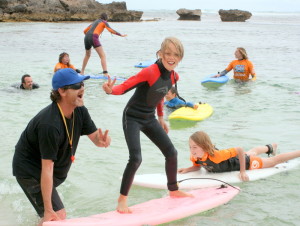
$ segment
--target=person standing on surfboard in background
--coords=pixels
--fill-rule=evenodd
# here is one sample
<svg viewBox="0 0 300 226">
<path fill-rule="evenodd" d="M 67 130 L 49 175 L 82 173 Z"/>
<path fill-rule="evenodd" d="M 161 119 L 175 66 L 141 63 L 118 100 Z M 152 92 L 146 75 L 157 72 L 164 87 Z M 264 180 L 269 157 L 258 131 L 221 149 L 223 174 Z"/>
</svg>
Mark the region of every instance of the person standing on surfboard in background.
<svg viewBox="0 0 300 226">
<path fill-rule="evenodd" d="M 245 49 L 241 47 L 238 47 L 235 52 L 235 57 L 238 59 L 231 62 L 226 69 L 214 76 L 212 77 L 218 77 L 226 75 L 227 73 L 233 69 L 234 71 L 234 76 L 233 78 L 237 81 L 244 81 L 242 82 L 248 81 L 250 80 L 249 76 L 251 73 L 252 78 L 251 81 L 255 81 L 256 79 L 256 75 L 253 64 L 252 63 L 248 58 L 247 53 Z"/>
<path fill-rule="evenodd" d="M 191 135 L 189 139 L 190 155 L 190 159 L 194 165 L 187 168 L 182 168 L 177 171 L 180 173 L 185 173 L 200 170 L 201 167 L 204 167 L 207 171 L 217 173 L 221 172 L 240 171 L 239 177 L 243 181 L 249 181 L 249 177 L 246 173 L 246 170 L 253 170 L 263 168 L 270 168 L 287 161 L 295 158 L 300 157 L 300 150 L 292 152 L 276 155 L 277 148 L 277 144 L 270 144 L 253 148 L 246 152 L 241 147 L 237 147 L 221 150 L 217 150 L 212 143 L 210 137 L 206 133 L 202 131 L 198 131 Z M 265 158 L 260 158 L 258 155 L 262 154 L 265 153 L 269 155 L 273 155 L 273 157 Z"/>
<path fill-rule="evenodd" d="M 106 76 L 108 75 L 106 57 L 105 53 L 99 39 L 100 34 L 104 31 L 105 27 L 111 33 L 122 37 L 126 37 L 127 35 L 125 34 L 123 35 L 116 31 L 112 29 L 109 25 L 107 21 L 108 17 L 106 13 L 102 13 L 99 17 L 101 18 L 96 20 L 84 30 L 85 37 L 84 39 L 85 49 L 86 51 L 82 66 L 81 74 L 84 74 L 86 66 L 88 62 L 91 55 L 91 49 L 93 46 L 99 56 L 101 61 L 101 65 L 103 70 L 103 74 Z"/>
<path fill-rule="evenodd" d="M 168 37 L 162 42 L 161 47 L 157 54 L 159 57 L 155 64 L 143 69 L 137 74 L 128 79 L 120 85 L 114 86 L 116 80 L 112 81 L 109 76 L 108 81 L 103 84 L 103 90 L 108 94 L 117 95 L 121 95 L 135 88 L 135 92 L 125 107 L 123 114 L 123 129 L 129 152 L 129 159 L 123 175 L 120 191 L 120 195 L 118 199 L 117 211 L 121 213 L 131 213 L 131 210 L 128 208 L 127 201 L 128 194 L 134 178 L 134 176 L 142 161 L 140 138 L 140 130 L 160 149 L 165 158 L 165 167 L 168 183 L 168 188 L 170 196 L 183 197 L 191 195 L 182 191 L 178 190 L 177 179 L 177 151 L 168 136 L 168 127 L 163 118 L 163 105 L 164 97 L 168 91 L 179 78 L 178 74 L 174 70 L 175 68 L 182 59 L 184 55 L 184 49 L 181 42 L 176 37 Z M 155 111 L 157 108 L 158 120 L 155 117 Z"/>
<path fill-rule="evenodd" d="M 64 52 L 59 55 L 59 62 L 55 65 L 54 72 L 58 71 L 59 69 L 68 68 L 72 68 L 74 70 L 78 73 L 82 72 L 80 70 L 75 68 L 70 62 L 70 58 L 68 53 Z"/>
<path fill-rule="evenodd" d="M 194 104 L 190 102 L 186 102 L 178 98 L 178 95 L 177 90 L 173 85 L 171 88 L 165 96 L 166 101 L 164 103 L 168 108 L 177 109 L 184 106 L 189 107 L 196 109 L 198 108 L 198 105 Z"/>
<path fill-rule="evenodd" d="M 81 135 L 87 135 L 94 144 L 99 147 L 108 147 L 111 140 L 106 129 L 103 135 L 101 128 L 97 129 L 89 114 L 83 102 L 84 88 L 84 80 L 89 79 L 89 76 L 83 76 L 79 75 L 71 68 L 57 70 L 52 79 L 52 84 L 53 88 L 50 96 L 52 103 L 39 112 L 29 123 L 21 135 L 19 140 L 15 147 L 15 151 L 13 159 L 13 174 L 38 214 L 41 218 L 40 225 L 46 221 L 51 221 L 62 220 L 66 218 L 66 211 L 56 189 L 66 178 L 73 161 L 75 160 L 75 154 L 79 140 Z"/>
</svg>

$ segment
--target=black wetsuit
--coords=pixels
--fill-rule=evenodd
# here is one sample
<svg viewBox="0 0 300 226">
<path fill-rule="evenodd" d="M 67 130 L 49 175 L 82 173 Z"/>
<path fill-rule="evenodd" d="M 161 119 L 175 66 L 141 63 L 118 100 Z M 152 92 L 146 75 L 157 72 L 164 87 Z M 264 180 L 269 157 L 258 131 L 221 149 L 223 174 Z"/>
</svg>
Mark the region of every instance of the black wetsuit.
<svg viewBox="0 0 300 226">
<path fill-rule="evenodd" d="M 123 128 L 129 152 L 129 160 L 123 175 L 122 183 L 120 191 L 121 194 L 127 196 L 135 174 L 142 161 L 140 141 L 140 130 L 160 149 L 165 158 L 165 166 L 168 182 L 168 190 L 173 191 L 178 190 L 177 181 L 177 151 L 166 133 L 155 117 L 155 110 L 157 107 L 157 112 L 159 116 L 163 116 L 163 99 L 171 87 L 175 83 L 175 79 L 178 80 L 178 76 L 174 71 L 168 72 L 160 62 L 158 62 L 144 69 L 136 75 L 131 77 L 123 83 L 113 88 L 112 94 L 117 95 L 121 95 L 134 88 L 136 88 L 135 92 L 125 107 L 123 114 Z"/>
<path fill-rule="evenodd" d="M 37 83 L 33 83 L 32 88 L 32 89 L 36 89 L 40 87 L 39 86 Z M 21 89 L 25 89 L 22 83 L 19 87 Z"/>
</svg>

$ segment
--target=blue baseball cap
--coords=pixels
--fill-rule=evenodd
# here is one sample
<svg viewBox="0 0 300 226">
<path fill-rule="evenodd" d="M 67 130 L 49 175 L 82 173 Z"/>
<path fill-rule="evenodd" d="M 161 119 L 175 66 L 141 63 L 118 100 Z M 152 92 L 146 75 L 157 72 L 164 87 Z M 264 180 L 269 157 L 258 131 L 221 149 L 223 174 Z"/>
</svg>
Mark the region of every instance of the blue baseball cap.
<svg viewBox="0 0 300 226">
<path fill-rule="evenodd" d="M 64 68 L 66 69 L 61 69 L 56 72 L 53 76 L 52 81 L 52 86 L 54 90 L 58 90 L 58 89 L 63 87 L 67 85 L 70 85 L 75 84 L 81 82 L 90 78 L 90 76 L 81 75 L 79 74 L 74 70 L 70 68 Z"/>
</svg>

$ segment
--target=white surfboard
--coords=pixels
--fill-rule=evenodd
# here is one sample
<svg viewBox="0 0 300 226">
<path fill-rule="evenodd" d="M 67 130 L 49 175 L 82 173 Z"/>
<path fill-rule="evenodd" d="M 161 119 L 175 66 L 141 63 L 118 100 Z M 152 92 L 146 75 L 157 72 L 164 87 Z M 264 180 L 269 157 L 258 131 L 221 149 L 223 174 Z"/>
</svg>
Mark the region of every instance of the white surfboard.
<svg viewBox="0 0 300 226">
<path fill-rule="evenodd" d="M 226 172 L 222 173 L 208 173 L 205 169 L 201 168 L 200 170 L 183 174 L 178 174 L 177 179 L 179 183 L 179 189 L 193 189 L 211 187 L 218 186 L 224 182 L 231 184 L 241 183 L 242 181 L 238 178 L 239 171 Z M 293 169 L 300 165 L 300 160 L 291 160 L 284 163 L 279 164 L 272 168 L 268 168 L 252 170 L 246 170 L 250 181 L 253 181 L 265 178 L 276 174 L 282 172 Z M 135 175 L 133 183 L 135 185 L 152 188 L 163 189 L 167 189 L 167 181 L 165 173 L 159 173 L 155 174 L 147 174 Z M 190 178 L 202 178 L 200 179 L 188 179 Z"/>
</svg>

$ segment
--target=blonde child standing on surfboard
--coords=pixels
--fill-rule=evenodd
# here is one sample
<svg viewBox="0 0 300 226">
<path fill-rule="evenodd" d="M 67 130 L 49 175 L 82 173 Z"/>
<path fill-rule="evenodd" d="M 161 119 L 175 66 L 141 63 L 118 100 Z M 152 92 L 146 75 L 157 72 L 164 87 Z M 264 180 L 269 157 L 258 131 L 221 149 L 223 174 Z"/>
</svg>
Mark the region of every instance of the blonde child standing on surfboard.
<svg viewBox="0 0 300 226">
<path fill-rule="evenodd" d="M 198 131 L 191 135 L 189 139 L 190 153 L 190 159 L 194 165 L 187 168 L 182 168 L 177 171 L 180 173 L 185 173 L 198 170 L 203 167 L 210 172 L 216 172 L 240 171 L 240 179 L 243 181 L 247 181 L 250 179 L 246 173 L 246 169 L 251 170 L 263 168 L 270 168 L 280 163 L 282 163 L 295 158 L 300 157 L 300 150 L 292 152 L 276 155 L 277 144 L 270 144 L 263 146 L 256 147 L 251 149 L 245 153 L 241 147 L 237 147 L 221 150 L 216 150 L 209 137 L 206 133 L 202 131 Z M 257 155 L 265 153 L 269 155 L 273 155 L 273 157 L 267 158 L 261 158 Z"/>
<path fill-rule="evenodd" d="M 123 129 L 129 152 L 129 160 L 123 174 L 119 198 L 118 200 L 117 211 L 121 213 L 129 213 L 132 211 L 128 208 L 127 201 L 128 194 L 134 178 L 134 176 L 142 161 L 140 138 L 141 130 L 160 150 L 165 158 L 165 167 L 168 183 L 169 195 L 177 197 L 191 196 L 191 194 L 178 190 L 177 177 L 177 152 L 173 144 L 168 136 L 168 127 L 163 117 L 163 105 L 164 97 L 168 91 L 179 78 L 178 74 L 174 70 L 183 57 L 184 51 L 182 43 L 176 38 L 172 37 L 168 37 L 162 42 L 160 50 L 157 53 L 159 57 L 158 61 L 154 64 L 142 70 L 137 74 L 128 79 L 120 85 L 114 86 L 115 80 L 112 81 L 108 76 L 108 82 L 103 84 L 103 90 L 108 94 L 121 95 L 135 88 L 135 92 L 125 107 L 123 114 Z M 157 109 L 158 120 L 154 115 Z"/>
</svg>

